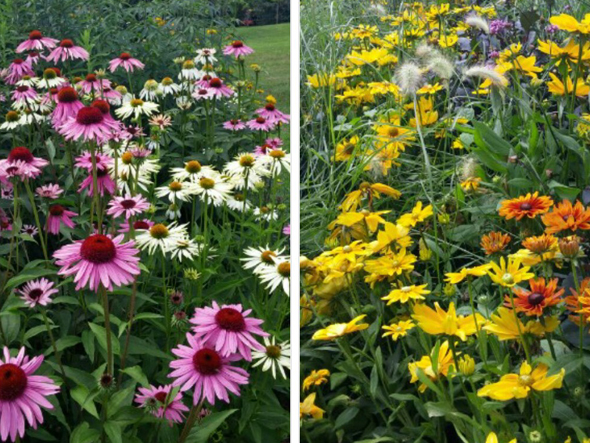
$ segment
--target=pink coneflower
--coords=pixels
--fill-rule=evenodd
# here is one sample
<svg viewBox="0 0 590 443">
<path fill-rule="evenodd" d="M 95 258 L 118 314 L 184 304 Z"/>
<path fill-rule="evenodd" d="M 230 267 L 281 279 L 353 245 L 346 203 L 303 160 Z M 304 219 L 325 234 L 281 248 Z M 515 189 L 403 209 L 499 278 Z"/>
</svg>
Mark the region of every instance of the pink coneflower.
<svg viewBox="0 0 590 443">
<path fill-rule="evenodd" d="M 57 94 L 57 104 L 52 114 L 52 121 L 54 126 L 57 127 L 62 126 L 68 119 L 76 117 L 79 110 L 85 106 L 79 99 L 77 91 L 72 87 L 67 86 L 60 89 Z"/>
<path fill-rule="evenodd" d="M 266 143 L 265 144 L 258 146 L 256 146 L 254 151 L 253 154 L 258 157 L 259 156 L 263 156 L 267 154 L 270 151 L 274 149 L 270 144 Z"/>
<path fill-rule="evenodd" d="M 246 125 L 239 119 L 233 119 L 223 123 L 223 128 L 229 130 L 233 131 L 237 131 L 242 130 L 246 128 Z"/>
<path fill-rule="evenodd" d="M 104 123 L 109 126 L 110 126 L 111 130 L 115 132 L 119 132 L 121 128 L 121 123 L 114 119 L 110 113 L 110 105 L 107 100 L 97 99 L 91 103 L 91 106 L 99 109 L 102 113 L 104 119 Z"/>
<path fill-rule="evenodd" d="M 103 87 L 102 93 L 101 96 L 108 101 L 113 104 L 120 104 L 122 99 L 122 94 L 116 90 L 109 87 Z"/>
<path fill-rule="evenodd" d="M 11 183 L 5 184 L 3 181 L 2 173 L 0 171 L 0 199 L 9 200 L 13 200 L 14 198 L 14 191 L 13 186 Z"/>
<path fill-rule="evenodd" d="M 194 83 L 195 85 L 196 86 L 200 88 L 207 88 L 209 85 L 210 80 L 214 77 L 210 76 L 212 75 L 206 74 L 202 76 L 200 80 L 198 80 Z"/>
<path fill-rule="evenodd" d="M 180 345 L 171 352 L 180 358 L 171 362 L 169 366 L 175 370 L 169 374 L 169 378 L 176 378 L 171 386 L 181 386 L 181 391 L 185 391 L 194 386 L 193 401 L 195 405 L 206 399 L 212 406 L 217 398 L 229 403 L 228 391 L 240 396 L 239 385 L 247 384 L 249 376 L 244 369 L 230 365 L 231 361 L 235 361 L 237 356 L 223 357 L 213 349 L 203 344 L 200 339 L 193 335 L 187 334 L 188 346 Z"/>
<path fill-rule="evenodd" d="M 112 195 L 115 193 L 116 185 L 115 181 L 112 179 L 107 170 L 97 169 L 97 182 L 98 192 L 100 196 L 104 196 L 106 192 Z M 88 189 L 88 196 L 92 197 L 94 194 L 94 182 L 93 175 L 94 174 L 90 173 L 87 178 L 83 180 L 79 187 L 78 192 L 80 193 L 84 191 L 84 189 Z"/>
<path fill-rule="evenodd" d="M 23 104 L 25 108 L 28 101 L 34 101 L 37 97 L 37 92 L 32 88 L 28 86 L 22 85 L 24 86 L 19 86 L 12 92 L 11 96 L 13 101 L 18 102 L 20 108 Z"/>
<path fill-rule="evenodd" d="M 32 237 L 35 237 L 38 233 L 38 229 L 36 226 L 32 225 L 23 225 L 21 232 L 24 234 L 26 234 Z"/>
<path fill-rule="evenodd" d="M 160 130 L 164 130 L 164 129 L 172 124 L 171 119 L 171 117 L 163 114 L 159 114 L 150 118 L 149 123 L 151 126 L 155 126 L 159 128 Z"/>
<path fill-rule="evenodd" d="M 267 144 L 274 148 L 278 148 L 282 146 L 283 146 L 283 141 L 282 139 L 278 137 L 273 137 L 275 138 L 269 138 L 265 140 L 265 144 Z"/>
<path fill-rule="evenodd" d="M 143 230 L 149 230 L 155 223 L 148 219 L 143 219 L 141 220 L 137 220 L 133 223 L 133 227 L 134 231 Z M 120 226 L 119 233 L 125 233 L 130 232 L 129 220 L 125 220 Z"/>
<path fill-rule="evenodd" d="M 251 309 L 244 311 L 241 304 L 219 306 L 215 300 L 211 307 L 197 308 L 193 317 L 190 321 L 196 336 L 203 340 L 204 344 L 213 347 L 223 357 L 227 357 L 237 353 L 249 362 L 251 361 L 251 349 L 264 350 L 263 346 L 257 342 L 253 335 L 268 336 L 260 327 L 264 320 L 247 317 L 251 313 Z"/>
<path fill-rule="evenodd" d="M 275 126 L 275 122 L 269 120 L 260 116 L 247 122 L 247 126 L 252 130 L 256 131 L 257 130 L 261 130 L 267 132 L 272 130 Z"/>
<path fill-rule="evenodd" d="M 98 107 L 86 106 L 79 109 L 75 118 L 70 118 L 63 124 L 59 127 L 58 131 L 68 140 L 77 140 L 81 138 L 86 141 L 93 140 L 99 143 L 103 143 L 109 139 L 111 135 L 111 131 L 112 127 L 110 123 L 106 121 L 102 112 Z"/>
<path fill-rule="evenodd" d="M 17 160 L 10 163 L 0 163 L 0 181 L 5 185 L 12 185 L 8 180 L 14 178 L 19 178 L 22 182 L 27 178 L 26 171 L 26 163 L 21 160 Z"/>
<path fill-rule="evenodd" d="M 130 125 L 123 128 L 120 132 L 119 136 L 124 139 L 129 140 L 136 138 L 139 138 L 145 136 L 145 134 L 143 128 L 138 126 L 134 126 Z"/>
<path fill-rule="evenodd" d="M 12 85 L 16 83 L 26 75 L 31 76 L 35 75 L 30 62 L 27 61 L 20 58 L 17 58 L 10 64 L 8 70 L 8 74 L 5 79 L 5 83 Z"/>
<path fill-rule="evenodd" d="M 288 224 L 283 228 L 282 233 L 285 235 L 290 236 L 290 224 Z"/>
<path fill-rule="evenodd" d="M 213 98 L 214 96 L 214 91 L 208 88 L 198 88 L 192 93 L 192 97 L 196 99 L 197 101 L 204 100 L 209 100 Z"/>
<path fill-rule="evenodd" d="M 73 60 L 74 59 L 88 60 L 89 56 L 88 52 L 84 48 L 74 45 L 74 42 L 70 39 L 63 39 L 59 44 L 59 46 L 52 50 L 52 51 L 46 60 L 49 62 L 65 61 L 69 59 Z"/>
<path fill-rule="evenodd" d="M 0 438 L 5 442 L 9 437 L 13 442 L 17 440 L 17 435 L 23 438 L 25 434 L 25 419 L 35 430 L 38 424 L 43 424 L 43 417 L 42 408 L 53 410 L 53 405 L 45 398 L 59 392 L 60 388 L 49 377 L 32 374 L 41 366 L 44 359 L 42 355 L 29 359 L 25 354 L 25 350 L 23 346 L 16 357 L 11 357 L 8 347 L 4 347 L 4 361 L 0 360 L 0 417 Z"/>
<path fill-rule="evenodd" d="M 55 235 L 59 234 L 60 228 L 62 223 L 66 226 L 72 229 L 74 228 L 75 224 L 70 218 L 79 215 L 74 212 L 65 209 L 62 205 L 57 204 L 49 206 L 49 212 L 47 220 L 47 228 L 48 232 Z"/>
<path fill-rule="evenodd" d="M 135 68 L 139 69 L 143 69 L 145 65 L 137 59 L 132 58 L 131 54 L 125 52 L 120 54 L 120 56 L 114 59 L 109 62 L 109 69 L 112 73 L 119 67 L 123 68 L 128 72 L 133 72 Z"/>
<path fill-rule="evenodd" d="M 141 407 L 145 407 L 149 408 L 151 414 L 158 418 L 166 418 L 171 427 L 174 423 L 180 423 L 184 421 L 184 416 L 183 412 L 189 411 L 189 408 L 182 403 L 182 393 L 178 392 L 172 400 L 170 392 L 173 388 L 172 385 L 167 385 L 158 387 L 151 385 L 149 388 L 139 388 L 139 394 L 136 395 L 135 402 L 139 403 Z"/>
<path fill-rule="evenodd" d="M 113 288 L 113 284 L 120 286 L 132 283 L 136 275 L 141 274 L 138 266 L 139 258 L 139 251 L 135 247 L 135 242 L 131 241 L 123 243 L 123 234 L 113 238 L 107 235 L 97 234 L 92 234 L 84 240 L 80 240 L 68 245 L 64 246 L 55 252 L 56 264 L 61 267 L 57 274 L 67 276 L 75 275 L 74 280 L 76 284 L 76 290 L 86 287 L 97 292 L 100 284 L 110 292 Z"/>
<path fill-rule="evenodd" d="M 46 160 L 35 157 L 27 147 L 15 147 L 10 152 L 7 159 L 3 160 L 0 160 L 0 170 L 4 170 L 8 174 L 8 168 L 11 166 L 17 167 L 22 170 L 23 177 L 35 178 L 41 174 L 43 168 L 50 163 Z"/>
<path fill-rule="evenodd" d="M 49 184 L 41 186 L 36 189 L 36 193 L 41 197 L 51 199 L 57 199 L 63 193 L 63 189 L 57 184 Z"/>
<path fill-rule="evenodd" d="M 16 52 L 19 53 L 26 51 L 40 51 L 44 49 L 53 49 L 58 44 L 59 40 L 47 37 L 44 37 L 41 31 L 35 30 L 30 33 L 28 39 L 19 44 L 16 49 Z"/>
<path fill-rule="evenodd" d="M 150 207 L 150 203 L 145 198 L 140 195 L 132 196 L 128 194 L 124 197 L 116 197 L 109 202 L 109 207 L 107 214 L 116 218 L 124 214 L 126 219 L 128 219 L 133 216 L 140 214 Z"/>
<path fill-rule="evenodd" d="M 32 67 L 38 63 L 40 59 L 42 59 L 46 60 L 46 57 L 43 56 L 37 52 L 30 52 L 27 56 L 26 60 L 25 61 L 29 63 Z"/>
<path fill-rule="evenodd" d="M 77 83 L 83 93 L 88 94 L 94 93 L 95 94 L 99 94 L 103 91 L 105 87 L 111 89 L 111 82 L 106 79 L 99 79 L 95 74 L 89 73 L 81 82 Z"/>
<path fill-rule="evenodd" d="M 209 82 L 208 88 L 211 90 L 214 96 L 219 98 L 224 97 L 228 97 L 234 94 L 233 90 L 224 84 L 224 82 L 219 78 L 212 78 Z"/>
<path fill-rule="evenodd" d="M 113 158 L 106 154 L 103 154 L 99 152 L 95 152 L 95 162 L 97 170 L 106 171 L 114 164 Z M 89 151 L 85 151 L 81 156 L 76 157 L 75 166 L 86 169 L 88 172 L 92 172 L 93 168 L 93 164 L 92 155 Z"/>
<path fill-rule="evenodd" d="M 45 278 L 29 282 L 15 291 L 20 294 L 22 299 L 28 307 L 33 308 L 38 305 L 47 306 L 51 301 L 51 295 L 58 293 L 58 290 L 54 288 L 54 283 Z"/>
<path fill-rule="evenodd" d="M 223 55 L 232 55 L 236 57 L 248 55 L 253 53 L 254 51 L 253 49 L 247 46 L 240 40 L 234 40 L 230 45 L 226 46 L 223 50 Z"/>
<path fill-rule="evenodd" d="M 277 109 L 273 103 L 268 103 L 262 108 L 258 109 L 255 111 L 258 115 L 274 122 L 278 121 L 284 123 L 288 123 L 290 119 L 288 115 L 283 113 Z"/>
</svg>

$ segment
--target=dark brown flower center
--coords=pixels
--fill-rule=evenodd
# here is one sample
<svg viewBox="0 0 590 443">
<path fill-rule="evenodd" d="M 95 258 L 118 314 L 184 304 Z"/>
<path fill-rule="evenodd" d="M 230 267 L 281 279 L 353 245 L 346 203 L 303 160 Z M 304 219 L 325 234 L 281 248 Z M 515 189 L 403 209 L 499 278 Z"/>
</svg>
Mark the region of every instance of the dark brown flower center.
<svg viewBox="0 0 590 443">
<path fill-rule="evenodd" d="M 523 203 L 520 205 L 520 209 L 524 211 L 528 211 L 532 209 L 532 205 L 529 203 Z"/>
<path fill-rule="evenodd" d="M 278 359 L 281 355 L 281 347 L 276 345 L 271 345 L 266 347 L 266 354 L 270 357 L 274 359 Z"/>
<path fill-rule="evenodd" d="M 222 366 L 221 358 L 217 352 L 211 349 L 203 348 L 196 352 L 193 357 L 193 365 L 196 371 L 204 375 L 213 375 L 217 374 Z"/>
<path fill-rule="evenodd" d="M 189 161 L 186 165 L 185 170 L 190 173 L 196 173 L 200 172 L 202 166 L 201 165 L 199 161 L 193 160 L 194 161 Z"/>
<path fill-rule="evenodd" d="M 136 205 L 136 201 L 132 199 L 128 199 L 120 202 L 121 206 L 125 209 L 131 209 L 135 207 Z"/>
<path fill-rule="evenodd" d="M 234 41 L 231 44 L 233 48 L 240 48 L 244 46 L 243 42 L 238 40 Z"/>
<path fill-rule="evenodd" d="M 41 296 L 43 293 L 43 291 L 41 289 L 37 288 L 35 288 L 28 293 L 29 298 L 33 299 L 34 300 L 38 300 Z"/>
<path fill-rule="evenodd" d="M 30 40 L 40 40 L 42 37 L 43 39 L 43 34 L 38 30 L 35 30 L 30 32 L 29 37 Z"/>
<path fill-rule="evenodd" d="M 223 329 L 228 330 L 234 332 L 239 332 L 245 330 L 245 321 L 243 316 L 240 312 L 235 309 L 231 308 L 222 308 L 215 316 L 216 324 Z"/>
<path fill-rule="evenodd" d="M 60 47 L 65 48 L 72 48 L 74 45 L 73 41 L 70 39 L 65 39 L 60 42 Z"/>
<path fill-rule="evenodd" d="M 260 124 L 264 124 L 266 121 L 266 119 L 262 117 L 257 117 L 256 120 L 256 122 Z"/>
<path fill-rule="evenodd" d="M 146 230 L 150 228 L 149 224 L 146 222 L 142 220 L 140 220 L 135 222 L 134 221 L 133 228 L 136 230 L 140 229 L 141 230 Z"/>
<path fill-rule="evenodd" d="M 212 78 L 209 83 L 209 87 L 215 88 L 219 88 L 222 86 L 222 82 L 221 79 L 217 78 Z"/>
<path fill-rule="evenodd" d="M 159 403 L 165 404 L 167 399 L 168 395 L 166 392 L 162 391 L 159 392 L 154 395 L 154 396 Z"/>
<path fill-rule="evenodd" d="M 0 366 L 0 400 L 10 402 L 19 398 L 23 394 L 27 387 L 28 383 L 27 375 L 25 373 L 21 368 L 14 364 L 10 363 L 7 363 Z"/>
<path fill-rule="evenodd" d="M 282 277 L 290 277 L 290 263 L 288 262 L 282 262 L 284 263 L 280 263 L 277 270 Z"/>
<path fill-rule="evenodd" d="M 80 254 L 83 259 L 95 264 L 103 264 L 112 261 L 116 255 L 116 248 L 112 240 L 107 236 L 99 234 L 95 234 L 87 238 L 82 244 L 80 250 Z"/>
<path fill-rule="evenodd" d="M 49 211 L 52 216 L 61 216 L 64 212 L 65 208 L 61 205 L 56 204 L 49 207 Z"/>
<path fill-rule="evenodd" d="M 530 293 L 528 297 L 528 301 L 530 305 L 535 306 L 539 305 L 540 304 L 544 301 L 545 297 L 542 293 Z"/>
<path fill-rule="evenodd" d="M 61 89 L 60 89 L 57 97 L 59 102 L 62 103 L 72 103 L 77 101 L 78 99 L 78 94 L 76 90 L 74 88 L 70 87 L 65 87 Z"/>
<path fill-rule="evenodd" d="M 110 106 L 108 102 L 104 100 L 98 99 L 91 104 L 91 106 L 99 109 L 102 113 L 103 114 L 108 114 L 110 110 Z"/>
<path fill-rule="evenodd" d="M 22 161 L 26 163 L 30 163 L 34 161 L 34 157 L 30 150 L 25 147 L 14 147 L 10 152 L 8 156 L 9 162 Z"/>
<path fill-rule="evenodd" d="M 88 106 L 80 109 L 76 117 L 76 120 L 79 124 L 88 126 L 89 125 L 97 124 L 101 123 L 104 119 L 102 111 L 97 107 Z"/>
<path fill-rule="evenodd" d="M 169 231 L 167 227 L 162 224 L 154 224 L 150 229 L 150 234 L 153 238 L 160 239 L 166 238 L 169 234 Z"/>
<path fill-rule="evenodd" d="M 128 60 L 132 58 L 131 54 L 126 52 L 122 53 L 121 53 L 119 57 L 122 60 Z"/>
</svg>

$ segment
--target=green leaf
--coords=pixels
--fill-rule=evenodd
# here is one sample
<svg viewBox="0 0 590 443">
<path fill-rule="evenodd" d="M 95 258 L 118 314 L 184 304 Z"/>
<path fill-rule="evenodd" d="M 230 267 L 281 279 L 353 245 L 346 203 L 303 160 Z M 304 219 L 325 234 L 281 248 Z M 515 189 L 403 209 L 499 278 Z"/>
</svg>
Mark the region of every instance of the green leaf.
<svg viewBox="0 0 590 443">
<path fill-rule="evenodd" d="M 92 443 L 97 441 L 100 437 L 100 431 L 93 429 L 92 430 L 87 422 L 83 422 L 74 429 L 70 437 L 70 443 Z"/>
<path fill-rule="evenodd" d="M 474 122 L 475 133 L 474 134 L 474 142 L 481 148 L 487 148 L 492 153 L 500 156 L 507 157 L 514 148 L 509 143 L 504 140 L 490 128 L 486 125 L 480 122 Z"/>
<path fill-rule="evenodd" d="M 29 281 L 42 277 L 56 274 L 56 270 L 46 269 L 30 269 L 10 279 L 6 284 L 6 288 L 8 290 L 21 285 Z"/>
<path fill-rule="evenodd" d="M 122 431 L 121 427 L 117 422 L 111 421 L 107 421 L 104 425 L 104 430 L 108 437 L 111 443 L 123 443 L 122 436 Z"/>
<path fill-rule="evenodd" d="M 89 325 L 100 346 L 105 350 L 107 349 L 107 345 L 106 332 L 105 328 L 101 326 L 94 323 L 89 323 Z M 120 352 L 120 344 L 115 335 L 111 333 L 111 340 L 113 353 L 118 356 Z"/>
<path fill-rule="evenodd" d="M 91 393 L 85 386 L 79 385 L 71 390 L 70 394 L 75 401 L 85 410 L 93 416 L 98 419 L 99 415 L 93 400 L 96 396 L 98 392 Z"/>
<path fill-rule="evenodd" d="M 548 183 L 549 188 L 551 188 L 561 199 L 565 199 L 573 201 L 581 191 L 579 188 L 575 188 L 567 186 L 553 180 Z"/>
<path fill-rule="evenodd" d="M 349 423 L 349 422 L 353 420 L 360 411 L 359 409 L 355 407 L 351 407 L 343 411 L 338 417 L 335 422 L 335 426 L 334 429 L 338 429 Z"/>
<path fill-rule="evenodd" d="M 213 413 L 203 419 L 201 423 L 193 428 L 186 441 L 186 443 L 207 443 L 209 438 L 227 418 L 237 411 L 237 408 L 225 411 Z"/>
<path fill-rule="evenodd" d="M 141 367 L 137 366 L 132 366 L 134 367 L 129 367 L 124 369 L 122 372 L 128 375 L 133 379 L 145 387 L 149 386 L 149 382 Z"/>
</svg>

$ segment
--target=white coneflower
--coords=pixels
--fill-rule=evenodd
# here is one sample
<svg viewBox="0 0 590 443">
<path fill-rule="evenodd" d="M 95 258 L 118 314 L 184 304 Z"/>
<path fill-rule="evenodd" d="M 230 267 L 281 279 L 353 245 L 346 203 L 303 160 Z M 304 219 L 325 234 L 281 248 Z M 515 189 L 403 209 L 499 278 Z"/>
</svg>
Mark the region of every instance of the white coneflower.
<svg viewBox="0 0 590 443">
<path fill-rule="evenodd" d="M 149 254 L 152 255 L 158 249 L 164 254 L 172 249 L 176 248 L 178 242 L 187 238 L 188 236 L 186 228 L 187 224 L 179 225 L 173 223 L 167 226 L 160 223 L 152 226 L 147 230 L 141 231 L 136 237 L 137 246 L 142 250 L 147 249 Z"/>
<path fill-rule="evenodd" d="M 172 95 L 176 94 L 180 90 L 180 86 L 178 84 L 174 83 L 173 79 L 169 77 L 164 77 L 166 78 L 163 78 L 160 85 L 162 92 L 164 96 L 168 95 Z"/>
<path fill-rule="evenodd" d="M 172 259 L 178 259 L 181 263 L 184 258 L 185 259 L 191 260 L 200 255 L 200 254 L 203 249 L 203 245 L 191 239 L 182 239 L 177 241 L 175 245 L 170 249 Z"/>
<path fill-rule="evenodd" d="M 256 220 L 262 220 L 266 221 L 277 220 L 278 218 L 278 214 L 275 210 L 270 208 L 267 206 L 262 206 L 254 209 L 253 213 Z"/>
<path fill-rule="evenodd" d="M 243 267 L 245 269 L 251 269 L 256 275 L 263 269 L 274 266 L 277 261 L 284 261 L 284 258 L 280 257 L 280 255 L 284 250 L 284 248 L 275 250 L 272 250 L 267 244 L 266 248 L 260 247 L 257 248 L 251 247 L 246 248 L 243 253 L 248 257 L 239 259 L 244 262 Z"/>
<path fill-rule="evenodd" d="M 471 27 L 476 28 L 487 34 L 491 33 L 490 32 L 489 26 L 486 20 L 480 16 L 475 14 L 471 14 L 465 18 L 465 24 Z"/>
<path fill-rule="evenodd" d="M 122 104 L 122 106 L 115 111 L 116 115 L 120 118 L 124 119 L 132 116 L 136 119 L 143 115 L 149 116 L 158 110 L 159 106 L 158 104 L 137 98 L 132 98 L 132 99 Z"/>
<path fill-rule="evenodd" d="M 290 173 L 290 155 L 284 151 L 280 148 L 275 148 L 277 149 L 270 150 L 264 155 L 259 157 L 259 161 L 269 170 L 269 175 L 273 177 L 280 174 L 283 169 Z"/>
<path fill-rule="evenodd" d="M 468 69 L 464 72 L 464 77 L 473 77 L 480 78 L 485 80 L 489 80 L 493 86 L 500 88 L 505 88 L 508 84 L 508 80 L 505 76 L 490 68 L 482 65 L 477 65 L 479 66 L 474 66 Z"/>
<path fill-rule="evenodd" d="M 226 204 L 229 209 L 234 210 L 241 212 L 248 212 L 252 210 L 252 205 L 249 201 L 245 200 L 244 194 L 237 193 L 232 196 L 228 197 Z"/>
<path fill-rule="evenodd" d="M 421 85 L 423 78 L 423 74 L 421 69 L 415 62 L 406 62 L 400 66 L 398 70 L 396 71 L 394 81 L 400 87 L 400 92 L 404 95 L 414 95 Z"/>
<path fill-rule="evenodd" d="M 171 203 L 175 203 L 179 201 L 186 201 L 190 200 L 190 195 L 194 193 L 191 183 L 184 183 L 177 181 L 173 181 L 166 186 L 157 187 L 155 190 L 155 195 L 160 198 L 167 197 Z"/>
<path fill-rule="evenodd" d="M 272 294 L 280 285 L 287 296 L 289 296 L 290 272 L 290 261 L 289 257 L 284 257 L 280 260 L 277 260 L 274 265 L 260 270 L 259 274 L 258 274 L 262 282 L 266 284 L 267 288 Z"/>
<path fill-rule="evenodd" d="M 283 368 L 290 370 L 290 362 L 291 350 L 289 342 L 277 343 L 275 337 L 270 338 L 264 337 L 264 351 L 260 351 L 256 350 L 252 351 L 253 367 L 262 366 L 262 371 L 265 372 L 270 370 L 273 377 L 276 379 L 276 372 L 278 370 L 283 378 L 287 378 L 286 374 Z"/>
<path fill-rule="evenodd" d="M 154 101 L 163 94 L 160 84 L 156 80 L 150 79 L 144 83 L 144 87 L 140 92 L 140 98 L 144 100 Z"/>
<path fill-rule="evenodd" d="M 257 157 L 250 153 L 241 153 L 236 156 L 233 161 L 227 163 L 224 168 L 224 172 L 232 178 L 231 181 L 237 189 L 242 189 L 247 186 L 248 189 L 254 189 L 257 183 L 261 181 L 263 176 L 268 176 L 270 172 L 262 161 Z"/>
<path fill-rule="evenodd" d="M 171 169 L 172 176 L 174 180 L 181 181 L 188 181 L 192 183 L 196 183 L 203 175 L 219 175 L 214 169 L 209 166 L 203 166 L 198 160 L 192 160 L 184 163 L 186 165 L 182 168 L 176 167 Z"/>
<path fill-rule="evenodd" d="M 195 183 L 193 185 L 192 189 L 194 194 L 198 195 L 201 200 L 211 203 L 215 206 L 221 205 L 229 196 L 233 187 L 219 175 L 212 174 L 207 176 L 203 176 Z"/>
<path fill-rule="evenodd" d="M 428 70 L 433 72 L 438 75 L 441 79 L 448 80 L 452 77 L 455 71 L 454 64 L 447 58 L 441 54 L 438 54 L 437 56 L 430 58 L 427 66 Z"/>
</svg>

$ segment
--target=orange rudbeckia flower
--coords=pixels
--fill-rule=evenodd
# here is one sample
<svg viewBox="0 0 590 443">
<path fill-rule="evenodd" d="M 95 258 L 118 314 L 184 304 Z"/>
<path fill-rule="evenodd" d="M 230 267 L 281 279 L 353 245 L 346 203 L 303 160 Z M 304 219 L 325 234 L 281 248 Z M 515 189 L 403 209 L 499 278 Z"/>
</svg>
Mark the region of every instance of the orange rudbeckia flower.
<svg viewBox="0 0 590 443">
<path fill-rule="evenodd" d="M 546 227 L 545 232 L 549 234 L 553 234 L 568 230 L 572 231 L 581 230 L 586 230 L 590 229 L 590 209 L 584 207 L 580 201 L 576 201 L 575 206 L 568 200 L 564 200 L 556 205 L 552 211 L 542 216 L 542 221 Z"/>
<path fill-rule="evenodd" d="M 499 213 L 500 216 L 504 217 L 508 220 L 514 218 L 519 221 L 524 217 L 535 218 L 537 215 L 546 213 L 553 204 L 553 200 L 547 196 L 539 196 L 537 191 L 533 194 L 529 193 L 524 196 L 521 196 L 514 199 L 506 200 L 502 201 Z"/>
<path fill-rule="evenodd" d="M 519 288 L 514 288 L 514 304 L 517 312 L 522 312 L 529 316 L 535 316 L 540 317 L 544 312 L 545 308 L 556 305 L 561 301 L 561 297 L 565 289 L 557 290 L 558 278 L 552 279 L 546 282 L 544 278 L 540 277 L 541 278 L 529 280 L 530 290 Z M 507 295 L 505 298 L 505 306 L 512 307 L 511 298 Z"/>
<path fill-rule="evenodd" d="M 490 232 L 482 237 L 480 245 L 484 250 L 486 255 L 491 255 L 498 252 L 504 250 L 511 240 L 511 238 L 508 234 L 504 234 L 500 232 Z"/>
</svg>

